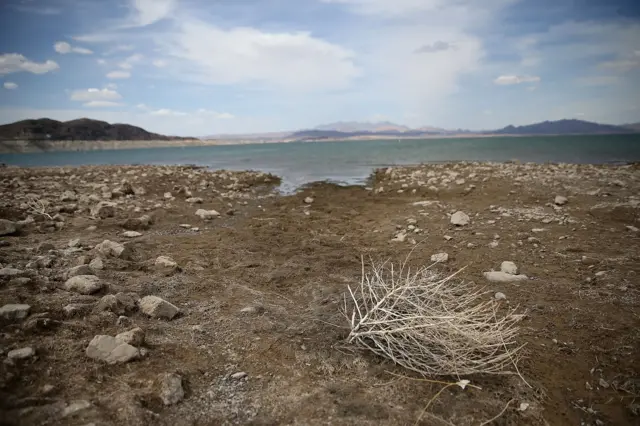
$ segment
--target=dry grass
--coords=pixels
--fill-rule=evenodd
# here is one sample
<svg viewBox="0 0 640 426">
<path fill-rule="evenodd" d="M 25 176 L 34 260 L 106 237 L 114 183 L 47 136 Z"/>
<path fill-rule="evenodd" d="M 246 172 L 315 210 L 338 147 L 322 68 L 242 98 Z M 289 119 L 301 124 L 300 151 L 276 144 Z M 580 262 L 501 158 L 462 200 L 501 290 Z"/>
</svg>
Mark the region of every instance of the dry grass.
<svg viewBox="0 0 640 426">
<path fill-rule="evenodd" d="M 516 309 L 500 309 L 500 304 L 489 297 L 487 293 L 473 288 L 470 284 L 454 278 L 457 273 L 443 277 L 428 267 L 422 267 L 413 272 L 404 265 L 398 270 L 392 264 L 371 262 L 370 272 L 365 273 L 365 265 L 363 260 L 361 283 L 356 289 L 348 288 L 352 306 L 351 315 L 348 314 L 347 299 L 345 294 L 345 314 L 349 320 L 351 329 L 348 341 L 367 349 L 423 376 L 457 376 L 476 374 L 497 374 L 507 372 L 512 367 L 517 371 L 518 354 L 521 348 L 516 341 L 518 330 L 517 324 L 523 316 L 515 313 Z"/>
</svg>

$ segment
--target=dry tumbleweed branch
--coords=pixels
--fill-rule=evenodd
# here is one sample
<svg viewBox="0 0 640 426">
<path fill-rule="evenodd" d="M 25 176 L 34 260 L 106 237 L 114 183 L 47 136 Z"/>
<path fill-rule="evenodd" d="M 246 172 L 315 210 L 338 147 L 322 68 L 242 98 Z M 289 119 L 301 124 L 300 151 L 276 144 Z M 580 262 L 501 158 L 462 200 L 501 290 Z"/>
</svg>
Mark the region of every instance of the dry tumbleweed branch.
<svg viewBox="0 0 640 426">
<path fill-rule="evenodd" d="M 392 264 L 372 262 L 370 273 L 366 273 L 363 260 L 361 284 L 356 289 L 348 288 L 353 308 L 352 314 L 348 315 L 346 294 L 344 312 L 350 322 L 351 330 L 347 341 L 357 344 L 393 361 L 402 366 L 426 376 L 441 375 L 497 374 L 507 371 L 510 366 L 516 367 L 520 349 L 515 340 L 518 330 L 517 323 L 523 316 L 515 313 L 515 309 L 511 309 L 499 316 L 498 302 L 486 299 L 486 292 L 476 290 L 469 284 L 454 278 L 457 273 L 443 278 L 428 267 L 423 267 L 414 272 L 394 269 Z"/>
<path fill-rule="evenodd" d="M 52 220 L 52 216 L 47 213 L 46 212 L 46 205 L 40 200 L 34 199 L 30 199 L 27 203 L 27 205 L 28 211 L 36 215 L 40 215 Z"/>
</svg>

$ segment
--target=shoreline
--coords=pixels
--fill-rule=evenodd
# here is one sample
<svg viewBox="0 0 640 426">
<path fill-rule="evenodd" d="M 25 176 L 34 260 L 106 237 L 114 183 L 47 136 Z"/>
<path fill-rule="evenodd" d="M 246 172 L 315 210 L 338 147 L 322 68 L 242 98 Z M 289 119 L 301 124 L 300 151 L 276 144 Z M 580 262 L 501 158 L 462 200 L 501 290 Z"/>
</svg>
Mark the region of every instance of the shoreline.
<svg viewBox="0 0 640 426">
<path fill-rule="evenodd" d="M 0 167 L 0 307 L 5 307 L 0 318 L 3 362 L 0 367 L 0 414 L 12 424 L 66 423 L 73 407 L 73 424 L 139 424 L 145 426 L 227 424 L 294 424 L 379 425 L 413 424 L 424 412 L 424 405 L 442 389 L 420 380 L 402 379 L 413 374 L 385 359 L 345 342 L 350 322 L 341 312 L 347 287 L 360 285 L 361 259 L 407 261 L 412 269 L 442 260 L 431 268 L 444 276 L 454 274 L 479 291 L 481 300 L 495 303 L 496 316 L 513 309 L 523 315 L 515 342 L 526 345 L 518 369 L 531 388 L 516 375 L 476 375 L 467 377 L 476 388 L 439 393 L 428 413 L 455 424 L 468 417 L 476 424 L 494 417 L 510 400 L 528 404 L 526 410 L 507 409 L 500 419 L 509 424 L 560 425 L 599 421 L 612 424 L 633 424 L 637 407 L 626 395 L 637 394 L 640 371 L 634 356 L 640 348 L 640 180 L 640 165 L 538 164 L 510 162 L 451 162 L 375 169 L 366 185 L 343 186 L 316 181 L 287 196 L 276 191 L 280 178 L 260 172 L 215 170 L 196 166 L 156 166 Z M 108 360 L 88 347 L 116 336 L 128 339 L 126 356 Z M 506 260 L 517 265 L 519 280 L 490 281 Z M 161 298 L 163 311 L 146 305 Z M 163 403 L 169 388 L 176 401 Z M 580 401 L 589 401 L 590 414 Z"/>
<path fill-rule="evenodd" d="M 342 142 L 349 141 L 395 141 L 458 139 L 486 139 L 511 137 L 524 138 L 583 136 L 624 136 L 635 135 L 640 137 L 640 133 L 636 134 L 584 134 L 543 135 L 477 134 L 430 135 L 412 136 L 357 136 L 346 138 L 298 139 L 286 139 L 269 140 L 249 139 L 245 140 L 229 139 L 156 140 L 98 141 L 40 141 L 18 140 L 0 140 L 0 155 L 55 152 L 80 152 L 112 150 L 167 148 L 218 146 L 254 145 L 273 144 L 302 143 Z"/>
</svg>

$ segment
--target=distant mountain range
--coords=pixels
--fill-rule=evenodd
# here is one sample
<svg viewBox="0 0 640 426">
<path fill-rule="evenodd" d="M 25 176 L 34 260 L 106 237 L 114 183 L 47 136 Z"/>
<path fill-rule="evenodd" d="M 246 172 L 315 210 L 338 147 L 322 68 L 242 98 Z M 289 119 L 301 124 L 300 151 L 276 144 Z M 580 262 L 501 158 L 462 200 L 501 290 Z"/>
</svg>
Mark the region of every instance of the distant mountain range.
<svg viewBox="0 0 640 426">
<path fill-rule="evenodd" d="M 291 134 L 290 138 L 305 140 L 330 139 L 385 136 L 412 137 L 442 135 L 462 135 L 466 134 L 485 135 L 558 135 L 581 134 L 619 134 L 640 132 L 640 123 L 618 126 L 594 123 L 575 119 L 566 119 L 555 121 L 549 121 L 523 126 L 508 126 L 504 128 L 490 131 L 453 130 L 431 127 L 423 127 L 414 129 L 388 122 L 371 123 L 347 122 L 340 122 L 319 126 L 313 129 L 298 131 Z"/>
<path fill-rule="evenodd" d="M 546 135 L 569 134 L 606 134 L 633 133 L 633 129 L 628 127 L 600 124 L 580 120 L 570 119 L 555 121 L 547 121 L 530 125 L 514 127 L 510 125 L 502 129 L 497 130 L 489 133 L 495 134 L 516 135 Z"/>
<path fill-rule="evenodd" d="M 495 135 L 557 135 L 580 134 L 611 134 L 640 133 L 640 123 L 618 126 L 573 120 L 548 121 L 524 126 L 511 126 L 491 131 L 449 130 L 433 127 L 411 128 L 386 121 L 378 122 L 339 122 L 319 126 L 313 129 L 290 132 L 278 132 L 255 134 L 207 136 L 199 139 L 223 141 L 227 143 L 235 143 L 247 141 L 258 141 L 269 142 L 303 140 L 333 140 L 357 138 L 365 139 L 384 138 L 410 138 L 464 135 L 490 136 Z M 113 141 L 136 140 L 140 141 L 151 140 L 192 140 L 197 138 L 167 136 L 149 132 L 142 128 L 126 124 L 115 124 L 84 118 L 64 122 L 44 118 L 40 119 L 26 120 L 0 126 L 0 140 L 29 140 L 40 141 L 53 140 Z"/>
<path fill-rule="evenodd" d="M 81 140 L 85 141 L 134 140 L 189 140 L 195 138 L 187 138 L 161 135 L 149 132 L 139 127 L 126 124 L 110 124 L 106 122 L 84 118 L 64 122 L 43 118 L 41 119 L 33 119 L 20 121 L 0 126 L 0 140 Z"/>
</svg>

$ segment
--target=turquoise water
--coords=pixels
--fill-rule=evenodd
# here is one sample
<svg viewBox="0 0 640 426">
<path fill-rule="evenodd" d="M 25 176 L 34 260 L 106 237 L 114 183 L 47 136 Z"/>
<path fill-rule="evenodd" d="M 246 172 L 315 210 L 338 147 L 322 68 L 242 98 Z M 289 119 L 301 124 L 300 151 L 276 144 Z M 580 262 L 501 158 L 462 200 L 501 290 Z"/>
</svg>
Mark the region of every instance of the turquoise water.
<svg viewBox="0 0 640 426">
<path fill-rule="evenodd" d="M 20 154 L 0 154 L 0 163 L 25 166 L 63 166 L 97 164 L 191 164 L 211 167 L 216 169 L 245 170 L 250 169 L 270 172 L 282 177 L 284 189 L 293 188 L 312 181 L 327 180 L 348 183 L 362 183 L 374 168 L 386 166 L 449 161 L 506 161 L 516 159 L 526 162 L 539 162 L 603 163 L 640 161 L 640 134 L 630 135 L 609 135 L 438 139 L 319 142 L 171 148 L 164 148 Z"/>
</svg>

